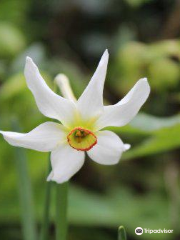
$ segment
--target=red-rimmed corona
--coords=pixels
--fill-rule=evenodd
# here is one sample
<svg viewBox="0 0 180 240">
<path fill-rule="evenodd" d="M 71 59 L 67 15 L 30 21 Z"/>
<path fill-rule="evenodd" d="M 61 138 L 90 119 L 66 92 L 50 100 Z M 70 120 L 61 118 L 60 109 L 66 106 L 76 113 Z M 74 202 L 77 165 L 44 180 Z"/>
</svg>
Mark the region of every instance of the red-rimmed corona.
<svg viewBox="0 0 180 240">
<path fill-rule="evenodd" d="M 81 127 L 76 127 L 68 134 L 67 139 L 70 146 L 75 149 L 79 151 L 87 151 L 91 149 L 91 148 L 97 144 L 97 138 L 93 132 L 87 129 L 85 129 Z"/>
</svg>

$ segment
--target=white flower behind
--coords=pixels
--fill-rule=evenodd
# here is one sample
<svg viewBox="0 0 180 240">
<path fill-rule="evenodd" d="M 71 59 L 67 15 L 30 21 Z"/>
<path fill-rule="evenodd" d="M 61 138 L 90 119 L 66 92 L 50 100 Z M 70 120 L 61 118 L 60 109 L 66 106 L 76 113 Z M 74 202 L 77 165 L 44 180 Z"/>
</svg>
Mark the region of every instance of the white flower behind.
<svg viewBox="0 0 180 240">
<path fill-rule="evenodd" d="M 48 180 L 52 180 L 61 183 L 67 181 L 84 165 L 85 151 L 91 159 L 98 163 L 108 165 L 117 164 L 123 152 L 130 148 L 130 144 L 124 144 L 120 138 L 115 133 L 106 130 L 99 131 L 108 126 L 116 126 L 120 127 L 128 124 L 137 113 L 148 97 L 150 92 L 150 88 L 146 78 L 140 79 L 125 97 L 115 105 L 103 106 L 103 91 L 106 74 L 109 55 L 107 49 L 103 55 L 97 68 L 90 82 L 78 100 L 64 98 L 56 94 L 49 88 L 40 74 L 38 69 L 31 58 L 27 57 L 25 68 L 25 76 L 28 87 L 33 94 L 40 112 L 46 116 L 60 121 L 62 123 L 47 122 L 40 125 L 30 132 L 26 134 L 11 132 L 0 131 L 6 141 L 11 145 L 35 150 L 45 152 L 51 152 L 51 159 L 52 171 L 48 177 Z"/>
</svg>

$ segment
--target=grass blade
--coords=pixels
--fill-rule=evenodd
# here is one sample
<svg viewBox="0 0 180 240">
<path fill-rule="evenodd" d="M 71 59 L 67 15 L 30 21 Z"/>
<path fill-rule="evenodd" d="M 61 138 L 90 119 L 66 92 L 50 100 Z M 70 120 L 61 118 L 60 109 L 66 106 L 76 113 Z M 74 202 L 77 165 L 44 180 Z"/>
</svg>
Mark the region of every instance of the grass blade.
<svg viewBox="0 0 180 240">
<path fill-rule="evenodd" d="M 50 202 L 51 198 L 52 182 L 50 181 L 48 182 L 46 182 L 46 189 L 45 196 L 44 209 L 44 213 L 42 225 L 41 234 L 40 240 L 48 240 L 49 238 L 48 232 L 49 228 L 50 216 Z M 49 174 L 51 170 L 51 165 L 50 160 L 49 158 L 48 174 Z"/>
<path fill-rule="evenodd" d="M 127 240 L 125 228 L 122 226 L 120 226 L 118 230 L 118 240 Z"/>
<path fill-rule="evenodd" d="M 28 173 L 27 160 L 26 154 L 24 149 L 20 148 L 14 148 L 15 150 L 15 156 L 17 169 L 18 183 L 19 196 L 20 200 L 21 216 L 23 235 L 23 239 L 26 240 L 35 240 L 37 239 L 36 232 L 36 227 L 35 222 L 33 205 L 32 194 L 31 184 Z M 17 132 L 21 131 L 17 121 L 13 121 L 12 126 L 13 130 Z"/>
<path fill-rule="evenodd" d="M 56 221 L 55 219 L 56 227 L 56 240 L 66 240 L 67 236 L 67 214 L 68 196 L 68 182 L 66 182 L 62 184 L 57 184 L 56 187 Z"/>
</svg>

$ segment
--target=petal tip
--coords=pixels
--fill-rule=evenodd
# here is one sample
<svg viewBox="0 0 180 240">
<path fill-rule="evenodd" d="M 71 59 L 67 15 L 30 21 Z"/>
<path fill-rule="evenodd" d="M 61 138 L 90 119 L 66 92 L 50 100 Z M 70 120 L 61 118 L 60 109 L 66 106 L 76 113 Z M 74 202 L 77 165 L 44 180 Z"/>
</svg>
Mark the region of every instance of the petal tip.
<svg viewBox="0 0 180 240">
<path fill-rule="evenodd" d="M 148 82 L 148 80 L 145 76 L 144 78 L 139 79 L 140 82 Z"/>
<path fill-rule="evenodd" d="M 104 53 L 108 55 L 109 55 L 108 49 L 106 49 Z"/>
<path fill-rule="evenodd" d="M 149 82 L 147 78 L 144 78 L 144 81 L 147 85 L 150 93 L 150 86 Z"/>
<path fill-rule="evenodd" d="M 33 62 L 32 57 L 31 59 L 28 55 L 26 58 L 26 62 L 24 72 L 26 76 L 27 71 L 29 71 L 31 69 L 35 70 L 36 68 L 37 70 L 37 67 L 35 63 Z"/>
<path fill-rule="evenodd" d="M 103 57 L 108 58 L 109 57 L 109 53 L 107 48 L 104 52 Z"/>
<path fill-rule="evenodd" d="M 145 83 L 146 87 L 147 86 L 150 92 L 150 86 L 147 78 L 146 77 L 139 80 L 139 81 L 143 83 Z"/>
<path fill-rule="evenodd" d="M 68 78 L 65 74 L 61 73 L 59 74 L 55 77 L 55 82 L 60 84 L 60 85 L 65 83 L 65 85 L 68 81 L 69 83 Z"/>
<path fill-rule="evenodd" d="M 103 66 L 104 64 L 107 65 L 109 57 L 109 54 L 107 49 L 106 49 L 103 54 L 100 61 L 100 66 Z"/>
<path fill-rule="evenodd" d="M 32 59 L 28 56 L 26 56 L 26 63 L 31 62 L 32 62 Z"/>
<path fill-rule="evenodd" d="M 37 67 L 32 58 L 28 56 L 26 58 L 26 65 L 28 66 L 29 65 L 30 66 Z"/>
<path fill-rule="evenodd" d="M 55 172 L 51 171 L 46 180 L 48 182 L 53 181 L 57 183 L 58 184 L 64 183 L 65 182 L 69 180 L 70 179 L 65 178 L 59 179 L 56 178 L 54 173 Z"/>
<path fill-rule="evenodd" d="M 0 131 L 0 133 L 4 138 L 6 135 L 6 131 Z"/>
<path fill-rule="evenodd" d="M 126 151 L 130 149 L 131 147 L 131 145 L 129 144 L 124 144 L 124 151 Z"/>
<path fill-rule="evenodd" d="M 149 85 L 148 79 L 146 77 L 141 80 L 143 81 Z"/>
<path fill-rule="evenodd" d="M 48 182 L 52 180 L 54 173 L 53 175 L 53 171 L 51 171 L 46 180 L 48 181 Z"/>
</svg>

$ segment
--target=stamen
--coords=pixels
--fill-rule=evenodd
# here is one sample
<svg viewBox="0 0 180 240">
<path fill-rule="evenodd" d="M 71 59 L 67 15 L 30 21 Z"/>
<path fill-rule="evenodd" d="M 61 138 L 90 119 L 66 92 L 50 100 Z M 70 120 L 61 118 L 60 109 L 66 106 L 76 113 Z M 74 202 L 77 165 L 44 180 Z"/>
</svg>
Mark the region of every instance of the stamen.
<svg viewBox="0 0 180 240">
<path fill-rule="evenodd" d="M 97 139 L 94 133 L 87 129 L 82 128 L 80 127 L 76 127 L 78 128 L 75 128 L 68 134 L 67 138 L 69 145 L 75 149 L 79 150 L 80 151 L 87 151 L 91 149 L 97 142 Z"/>
</svg>

